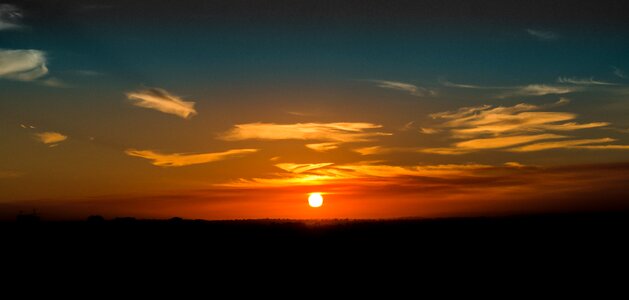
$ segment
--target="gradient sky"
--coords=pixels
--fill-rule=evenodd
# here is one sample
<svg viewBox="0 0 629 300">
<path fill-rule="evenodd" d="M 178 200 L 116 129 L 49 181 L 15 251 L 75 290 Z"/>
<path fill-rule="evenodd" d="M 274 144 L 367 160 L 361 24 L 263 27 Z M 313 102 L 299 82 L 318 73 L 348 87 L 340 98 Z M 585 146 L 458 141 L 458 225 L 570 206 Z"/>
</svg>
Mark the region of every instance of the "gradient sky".
<svg viewBox="0 0 629 300">
<path fill-rule="evenodd" d="M 11 219 L 20 211 L 36 210 L 47 219 L 83 218 L 92 214 L 154 218 L 180 217 L 209 219 L 256 218 L 366 218 L 435 217 L 629 209 L 629 14 L 626 2 L 606 0 L 580 4 L 569 1 L 296 1 L 94 1 L 58 1 L 28 0 L 0 3 L 0 218 Z M 323 192 L 325 201 L 321 208 L 309 208 L 306 199 L 310 192 Z"/>
</svg>

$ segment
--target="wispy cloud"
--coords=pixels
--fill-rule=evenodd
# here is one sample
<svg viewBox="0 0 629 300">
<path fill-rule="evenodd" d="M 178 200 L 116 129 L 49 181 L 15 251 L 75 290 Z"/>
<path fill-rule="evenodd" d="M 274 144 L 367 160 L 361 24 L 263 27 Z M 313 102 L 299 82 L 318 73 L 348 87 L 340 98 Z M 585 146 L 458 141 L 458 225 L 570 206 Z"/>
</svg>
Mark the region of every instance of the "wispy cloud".
<svg viewBox="0 0 629 300">
<path fill-rule="evenodd" d="M 573 140 L 559 141 L 539 143 L 532 144 L 510 149 L 508 151 L 517 152 L 529 152 L 545 150 L 563 148 L 572 148 L 576 146 L 591 144 L 595 144 L 612 142 L 617 140 L 610 138 L 600 138 L 598 139 L 587 139 Z"/>
<path fill-rule="evenodd" d="M 129 149 L 124 152 L 130 156 L 139 157 L 150 160 L 153 165 L 163 167 L 179 167 L 191 165 L 208 163 L 218 161 L 225 160 L 231 158 L 239 157 L 243 155 L 253 153 L 259 151 L 256 149 L 237 149 L 214 153 L 189 154 L 185 153 L 180 153 L 166 154 L 150 150 L 143 150 Z"/>
<path fill-rule="evenodd" d="M 534 143 L 542 140 L 555 139 L 569 139 L 564 135 L 557 134 L 554 132 L 568 132 L 585 129 L 603 128 L 611 124 L 607 122 L 578 123 L 571 121 L 577 118 L 577 114 L 565 112 L 556 112 L 538 111 L 545 108 L 557 107 L 569 103 L 568 99 L 562 98 L 557 102 L 545 105 L 535 105 L 523 103 L 508 107 L 484 105 L 475 107 L 464 107 L 454 111 L 435 113 L 430 115 L 433 119 L 446 121 L 436 126 L 443 129 L 447 129 L 452 138 L 462 140 L 447 147 L 434 147 L 417 149 L 416 151 L 427 153 L 450 155 L 457 155 L 489 149 L 500 149 L 515 152 L 524 152 L 560 148 L 570 149 L 580 145 L 595 143 L 603 143 L 615 141 L 609 138 L 595 139 L 575 139 L 553 142 Z"/>
<path fill-rule="evenodd" d="M 21 28 L 20 22 L 23 17 L 23 13 L 17 6 L 9 4 L 0 4 L 0 31 L 5 30 L 17 29 Z"/>
<path fill-rule="evenodd" d="M 324 163 L 306 164 L 286 163 L 282 163 L 280 164 L 276 164 L 275 166 L 285 171 L 293 173 L 297 173 L 297 174 L 315 170 L 318 169 L 332 165 L 334 164 L 332 163 Z"/>
<path fill-rule="evenodd" d="M 436 113 L 429 115 L 434 119 L 445 119 L 447 121 L 439 126 L 450 129 L 454 136 L 461 137 L 475 137 L 485 135 L 495 135 L 518 134 L 551 130 L 560 131 L 568 131 L 589 128 L 603 127 L 610 124 L 606 122 L 596 122 L 581 124 L 573 122 L 566 122 L 574 119 L 578 116 L 574 113 L 560 112 L 540 112 L 536 110 L 558 106 L 570 103 L 568 99 L 562 98 L 554 103 L 542 106 L 522 103 L 513 106 L 505 107 L 501 106 L 495 107 L 488 105 L 483 105 L 476 107 L 465 107 L 453 112 L 446 112 Z"/>
<path fill-rule="evenodd" d="M 65 82 L 57 78 L 52 77 L 44 80 L 40 81 L 40 83 L 46 86 L 60 88 L 68 88 L 72 87 L 72 86 Z"/>
<path fill-rule="evenodd" d="M 575 146 L 571 146 L 571 148 L 578 149 L 599 150 L 629 150 L 629 145 L 589 145 L 581 146 L 583 145 L 579 145 Z"/>
<path fill-rule="evenodd" d="M 618 77 L 623 79 L 627 79 L 628 77 L 624 71 L 619 68 L 615 67 L 613 67 L 613 73 Z"/>
<path fill-rule="evenodd" d="M 194 107 L 196 102 L 183 101 L 180 97 L 171 94 L 166 90 L 159 88 L 147 88 L 147 89 L 126 93 L 126 95 L 133 105 L 156 110 L 164 113 L 171 114 L 187 119 L 197 114 L 197 112 Z"/>
<path fill-rule="evenodd" d="M 413 84 L 393 81 L 379 80 L 367 80 L 373 83 L 377 86 L 382 88 L 395 90 L 405 92 L 415 96 L 423 97 L 428 96 L 434 96 L 438 93 L 434 90 L 418 86 Z"/>
<path fill-rule="evenodd" d="M 52 147 L 56 146 L 57 143 L 64 141 L 68 139 L 68 136 L 65 135 L 57 132 L 42 132 L 40 133 L 36 133 L 35 136 L 37 140 L 43 143 Z"/>
<path fill-rule="evenodd" d="M 440 132 L 440 130 L 439 129 L 423 127 L 420 127 L 419 130 L 420 133 L 429 135 L 434 134 L 436 134 Z"/>
<path fill-rule="evenodd" d="M 362 155 L 370 155 L 383 154 L 387 154 L 393 152 L 397 152 L 398 149 L 394 148 L 379 146 L 372 146 L 368 147 L 365 147 L 353 149 L 352 151 L 358 153 Z"/>
<path fill-rule="evenodd" d="M 459 176 L 468 176 L 477 171 L 492 169 L 492 166 L 479 164 L 458 164 L 411 166 L 399 166 L 382 164 L 371 162 L 361 162 L 363 163 L 343 164 L 324 163 L 304 164 L 289 163 L 279 164 L 275 166 L 286 172 L 276 173 L 273 177 L 265 178 L 242 179 L 219 185 L 230 187 L 278 187 L 302 185 L 315 185 L 345 183 L 354 183 L 362 185 L 378 185 L 394 183 L 403 178 L 455 178 Z"/>
<path fill-rule="evenodd" d="M 316 151 L 323 152 L 333 150 L 338 148 L 338 143 L 331 142 L 327 142 L 325 143 L 320 143 L 306 144 L 305 146 L 311 149 Z"/>
<path fill-rule="evenodd" d="M 542 140 L 564 138 L 564 136 L 553 134 L 538 134 L 536 135 L 529 135 L 513 136 L 477 139 L 474 139 L 461 142 L 455 144 L 455 147 L 463 151 L 470 150 L 492 149 L 505 148 L 517 145 L 528 143 L 535 141 Z"/>
<path fill-rule="evenodd" d="M 47 74 L 48 73 L 48 69 L 46 65 L 46 56 L 43 51 L 35 50 L 12 50 L 0 49 L 0 78 L 22 81 L 33 81 Z"/>
<path fill-rule="evenodd" d="M 469 89 L 509 89 L 509 87 L 505 87 L 485 86 L 471 84 L 455 83 L 450 81 L 444 80 L 440 80 L 440 82 L 443 86 L 456 88 Z"/>
<path fill-rule="evenodd" d="M 609 85 L 607 86 L 619 85 L 614 83 L 613 83 L 594 80 L 593 77 L 587 78 L 574 78 L 562 77 L 558 77 L 557 82 L 566 84 L 585 85 Z"/>
<path fill-rule="evenodd" d="M 442 79 L 441 84 L 447 87 L 466 89 L 489 90 L 495 90 L 496 92 L 500 92 L 497 96 L 498 98 L 535 96 L 554 95 L 568 94 L 582 90 L 582 87 L 568 86 L 560 86 L 544 84 L 531 84 L 523 86 L 483 86 L 471 84 L 467 84 L 453 83 Z M 566 83 L 582 85 L 614 85 L 614 84 L 591 80 L 559 77 L 558 81 L 561 83 Z"/>
<path fill-rule="evenodd" d="M 543 84 L 531 84 L 526 86 L 516 88 L 512 91 L 504 93 L 499 97 L 506 98 L 504 97 L 525 96 L 535 96 L 554 95 L 567 94 L 582 90 L 578 87 L 570 86 L 555 86 Z"/>
<path fill-rule="evenodd" d="M 34 125 L 24 124 L 20 124 L 20 127 L 26 129 L 35 129 L 36 127 Z"/>
<path fill-rule="evenodd" d="M 533 37 L 534 37 L 540 40 L 554 40 L 558 38 L 558 35 L 550 31 L 546 31 L 530 29 L 526 29 L 526 32 Z"/>
<path fill-rule="evenodd" d="M 96 76 L 100 76 L 104 75 L 103 73 L 91 70 L 75 70 L 70 72 L 76 75 L 92 77 Z"/>
<path fill-rule="evenodd" d="M 251 123 L 234 125 L 234 128 L 220 135 L 218 138 L 229 141 L 234 141 L 254 139 L 261 140 L 309 140 L 320 141 L 324 143 L 311 143 L 306 146 L 310 148 L 319 151 L 325 151 L 335 149 L 339 143 L 344 143 L 370 141 L 379 136 L 383 136 L 392 135 L 388 133 L 369 130 L 382 128 L 381 125 L 369 123 L 344 123 L 304 123 L 286 124 L 264 123 Z"/>
</svg>

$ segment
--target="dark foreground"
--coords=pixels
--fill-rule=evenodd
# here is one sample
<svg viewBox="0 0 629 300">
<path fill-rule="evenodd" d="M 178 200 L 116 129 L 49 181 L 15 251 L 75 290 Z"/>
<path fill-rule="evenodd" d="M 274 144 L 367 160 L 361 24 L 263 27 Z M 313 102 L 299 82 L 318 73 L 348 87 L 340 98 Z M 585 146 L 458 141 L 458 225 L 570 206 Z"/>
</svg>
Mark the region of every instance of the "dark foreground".
<svg viewBox="0 0 629 300">
<path fill-rule="evenodd" d="M 6 264 L 18 265 L 18 272 L 46 272 L 51 277 L 57 270 L 79 268 L 79 274 L 110 271 L 129 276 L 138 272 L 173 275 L 172 270 L 187 270 L 191 268 L 203 272 L 230 272 L 245 276 L 268 278 L 270 272 L 325 272 L 333 276 L 351 273 L 364 275 L 376 273 L 380 276 L 401 270 L 415 274 L 430 274 L 444 272 L 451 276 L 480 272 L 489 272 L 494 275 L 534 272 L 535 276 L 555 276 L 553 272 L 578 276 L 605 276 L 618 271 L 625 275 L 629 253 L 629 213 L 601 213 L 595 214 L 548 215 L 492 218 L 368 221 L 307 221 L 261 220 L 242 221 L 148 220 L 119 219 L 106 221 L 96 220 L 81 222 L 0 222 L 0 233 L 2 237 L 2 254 Z"/>
</svg>

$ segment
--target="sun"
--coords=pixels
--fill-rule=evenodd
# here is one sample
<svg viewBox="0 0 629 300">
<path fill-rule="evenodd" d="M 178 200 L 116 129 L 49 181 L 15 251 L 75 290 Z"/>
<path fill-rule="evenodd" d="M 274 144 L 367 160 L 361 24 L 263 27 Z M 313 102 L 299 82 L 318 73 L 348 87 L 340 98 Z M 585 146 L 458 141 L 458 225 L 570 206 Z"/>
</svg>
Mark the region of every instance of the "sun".
<svg viewBox="0 0 629 300">
<path fill-rule="evenodd" d="M 308 198 L 308 202 L 311 207 L 316 208 L 321 207 L 323 203 L 323 198 L 321 194 L 322 193 L 310 193 Z"/>
</svg>

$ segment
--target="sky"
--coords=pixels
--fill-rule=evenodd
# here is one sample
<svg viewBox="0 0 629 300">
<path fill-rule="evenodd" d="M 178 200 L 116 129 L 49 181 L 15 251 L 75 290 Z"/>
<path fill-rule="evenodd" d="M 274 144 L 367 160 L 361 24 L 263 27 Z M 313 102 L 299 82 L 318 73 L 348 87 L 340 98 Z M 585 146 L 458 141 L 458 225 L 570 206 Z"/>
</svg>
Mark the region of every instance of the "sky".
<svg viewBox="0 0 629 300">
<path fill-rule="evenodd" d="M 443 217 L 614 210 L 629 209 L 629 17 L 629 3 L 609 0 L 584 3 L 569 1 L 295 1 L 59 1 L 25 0 L 0 2 L 0 219 L 13 219 L 17 213 L 35 210 L 45 219 L 80 219 L 96 214 L 108 217 L 223 219 L 287 218 L 295 219 Z M 323 207 L 308 207 L 308 194 L 317 192 L 324 196 Z"/>
</svg>

